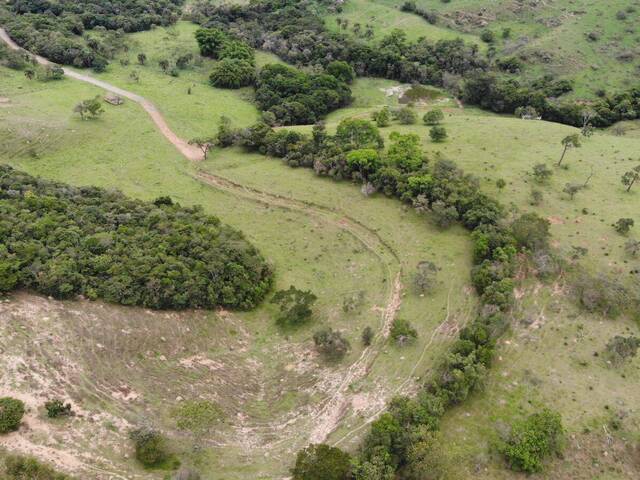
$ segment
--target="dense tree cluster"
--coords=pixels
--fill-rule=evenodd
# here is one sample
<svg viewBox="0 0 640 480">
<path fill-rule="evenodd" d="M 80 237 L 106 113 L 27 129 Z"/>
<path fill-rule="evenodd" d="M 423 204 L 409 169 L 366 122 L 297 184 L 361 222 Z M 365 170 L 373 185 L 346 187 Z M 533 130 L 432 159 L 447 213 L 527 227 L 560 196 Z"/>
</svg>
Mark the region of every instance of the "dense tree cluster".
<svg viewBox="0 0 640 480">
<path fill-rule="evenodd" d="M 73 65 L 79 67 L 92 67 L 100 70 L 106 66 L 112 48 L 109 42 L 87 35 L 88 30 L 99 28 L 110 31 L 129 32 L 148 30 L 154 25 L 169 25 L 177 20 L 184 0 L 10 0 L 4 8 L 0 6 L 0 20 L 12 38 L 25 49 L 43 56 L 57 63 Z"/>
<path fill-rule="evenodd" d="M 260 108 L 273 114 L 277 122 L 282 125 L 303 124 L 314 123 L 328 113 L 338 108 L 348 105 L 351 101 L 351 90 L 345 82 L 329 74 L 309 74 L 288 66 L 280 64 L 271 64 L 263 67 L 257 76 L 255 98 Z"/>
<path fill-rule="evenodd" d="M 67 298 L 78 294 L 127 305 L 141 305 L 154 308 L 214 307 L 220 305 L 243 309 L 252 308 L 265 296 L 272 284 L 272 269 L 254 248 L 243 238 L 242 234 L 221 223 L 217 218 L 204 214 L 200 207 L 185 208 L 173 203 L 168 197 L 162 197 L 151 203 L 130 199 L 118 192 L 92 187 L 78 188 L 33 177 L 6 166 L 0 167 L 0 291 L 9 291 L 16 288 L 29 288 L 57 298 Z"/>
<path fill-rule="evenodd" d="M 272 52 L 292 64 L 321 68 L 336 60 L 348 63 L 358 75 L 382 77 L 399 81 L 444 86 L 462 94 L 465 102 L 478 105 L 486 109 L 502 113 L 513 113 L 518 109 L 530 107 L 547 120 L 583 127 L 584 103 L 557 99 L 573 89 L 571 82 L 547 76 L 531 81 L 518 79 L 522 65 L 518 58 L 509 57 L 495 61 L 481 54 L 476 44 L 467 44 L 462 39 L 432 41 L 422 38 L 410 43 L 402 30 L 395 30 L 378 41 L 367 42 L 339 33 L 329 32 L 320 13 L 334 2 L 321 0 L 313 1 L 283 0 L 256 0 L 244 5 L 202 1 L 193 6 L 193 19 L 202 24 L 229 32 L 257 48 Z M 627 91 L 609 96 L 605 95 L 592 105 L 596 113 L 591 123 L 595 127 L 608 126 L 618 121 L 640 118 L 640 88 L 635 87 Z M 436 16 L 415 6 L 415 2 L 405 2 L 402 8 L 420 15 L 429 21 L 436 21 Z"/>
<path fill-rule="evenodd" d="M 205 26 L 223 29 L 244 40 L 256 48 L 272 52 L 290 63 L 297 65 L 325 67 L 334 60 L 347 62 L 358 75 L 378 76 L 406 82 L 415 82 L 442 85 L 444 73 L 461 74 L 478 68 L 487 69 L 487 62 L 480 57 L 476 44 L 465 44 L 462 40 L 443 40 L 433 43 L 423 38 L 415 42 L 409 42 L 402 31 L 396 30 L 375 44 L 366 43 L 343 34 L 329 32 L 317 10 L 332 2 L 322 1 L 315 2 L 292 0 L 257 0 L 244 5 L 203 2 L 195 4 L 192 15 L 194 19 Z"/>
<path fill-rule="evenodd" d="M 526 84 L 514 78 L 506 78 L 491 72 L 476 72 L 466 77 L 462 95 L 464 101 L 498 113 L 513 113 L 525 109 L 537 112 L 543 119 L 584 128 L 585 105 L 581 102 L 561 101 L 555 98 L 573 89 L 568 81 L 556 81 L 548 77 L 532 83 Z M 607 127 L 619 121 L 640 119 L 640 87 L 634 87 L 626 91 L 612 95 L 606 95 L 589 105 L 588 109 L 594 112 L 589 121 L 594 127 Z"/>
</svg>

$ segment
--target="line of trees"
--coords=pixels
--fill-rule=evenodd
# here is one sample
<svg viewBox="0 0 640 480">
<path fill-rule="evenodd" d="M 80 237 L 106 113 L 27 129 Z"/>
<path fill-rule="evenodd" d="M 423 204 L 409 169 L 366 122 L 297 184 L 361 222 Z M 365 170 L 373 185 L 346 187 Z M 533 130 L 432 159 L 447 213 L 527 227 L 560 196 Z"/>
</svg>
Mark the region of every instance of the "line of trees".
<svg viewBox="0 0 640 480">
<path fill-rule="evenodd" d="M 355 479 L 392 478 L 396 472 L 408 479 L 418 479 L 427 466 L 434 433 L 445 410 L 465 400 L 481 384 L 494 355 L 495 340 L 507 329 L 507 313 L 513 302 L 515 259 L 517 251 L 546 249 L 549 236 L 549 222 L 533 214 L 523 215 L 510 226 L 505 224 L 503 206 L 480 191 L 478 179 L 461 171 L 452 161 L 441 159 L 429 160 L 421 150 L 419 138 L 415 135 L 394 133 L 390 136 L 391 142 L 386 151 L 376 125 L 366 120 L 348 119 L 341 122 L 335 136 L 328 135 L 322 124 L 315 125 L 311 136 L 285 130 L 274 130 L 263 122 L 235 133 L 235 143 L 251 150 L 282 158 L 289 166 L 313 168 L 317 174 L 364 183 L 370 187 L 367 191 L 379 191 L 413 205 L 420 211 L 445 209 L 452 221 L 460 221 L 471 233 L 474 252 L 473 284 L 481 297 L 481 306 L 474 321 L 461 331 L 458 339 L 437 370 L 416 398 L 399 397 L 392 400 L 386 413 L 373 423 L 350 472 Z M 300 453 L 299 462 L 308 462 L 311 454 L 319 453 L 307 449 Z"/>
<path fill-rule="evenodd" d="M 272 269 L 255 248 L 246 241 L 240 232 L 220 223 L 217 218 L 204 214 L 201 207 L 182 207 L 167 197 L 161 197 L 152 203 L 130 199 L 118 192 L 92 187 L 78 188 L 33 177 L 4 165 L 0 165 L 0 258 L 0 293 L 26 287 L 60 299 L 82 294 L 91 299 L 101 298 L 111 302 L 155 308 L 175 308 L 227 306 L 233 308 L 250 309 L 262 300 L 271 287 L 273 278 Z"/>
<path fill-rule="evenodd" d="M 294 0 L 257 0 L 244 5 L 217 4 L 202 1 L 194 6 L 192 20 L 207 26 L 224 30 L 257 48 L 272 52 L 292 64 L 314 68 L 323 68 L 336 59 L 348 63 L 358 75 L 380 77 L 406 82 L 443 86 L 463 98 L 465 102 L 500 113 L 510 113 L 529 107 L 547 120 L 583 127 L 585 105 L 574 101 L 562 101 L 557 99 L 573 89 L 572 82 L 547 76 L 531 81 L 523 81 L 514 62 L 495 62 L 490 58 L 481 54 L 477 45 L 458 39 L 433 42 L 423 38 L 413 42 L 408 41 L 404 32 L 396 29 L 377 42 L 364 42 L 341 33 L 329 32 L 319 12 L 333 6 L 329 0 L 302 2 Z M 606 127 L 618 121 L 640 118 L 640 87 L 634 87 L 624 92 L 603 96 L 593 103 L 594 116 L 589 123 L 596 127 Z M 406 2 L 404 8 L 413 11 L 415 6 L 413 2 Z"/>
</svg>

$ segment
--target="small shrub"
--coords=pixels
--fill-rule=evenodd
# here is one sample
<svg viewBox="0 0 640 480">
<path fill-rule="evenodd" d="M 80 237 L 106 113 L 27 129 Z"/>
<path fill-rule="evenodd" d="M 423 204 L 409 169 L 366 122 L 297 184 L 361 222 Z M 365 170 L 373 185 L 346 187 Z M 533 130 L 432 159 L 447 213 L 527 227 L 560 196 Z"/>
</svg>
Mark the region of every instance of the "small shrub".
<svg viewBox="0 0 640 480">
<path fill-rule="evenodd" d="M 422 261 L 418 263 L 414 277 L 414 286 L 418 294 L 423 294 L 431 292 L 435 287 L 437 283 L 437 273 L 439 269 L 433 262 L 427 261 Z"/>
<path fill-rule="evenodd" d="M 6 480 L 71 480 L 71 477 L 57 472 L 52 467 L 39 462 L 36 458 L 14 455 L 10 455 L 5 460 L 5 476 Z"/>
<path fill-rule="evenodd" d="M 434 109 L 427 112 L 423 117 L 423 121 L 425 125 L 432 126 L 440 124 L 444 119 L 444 115 L 441 109 Z"/>
<path fill-rule="evenodd" d="M 44 406 L 47 411 L 47 416 L 50 418 L 55 418 L 67 416 L 72 416 L 72 407 L 70 403 L 64 404 L 63 400 L 57 399 L 53 399 L 53 400 L 46 402 Z"/>
<path fill-rule="evenodd" d="M 410 322 L 404 319 L 396 318 L 393 323 L 390 332 L 390 336 L 398 345 L 403 346 L 406 344 L 410 343 L 418 337 L 418 333 L 416 329 L 412 326 Z"/>
<path fill-rule="evenodd" d="M 25 406 L 22 401 L 11 397 L 0 398 L 0 434 L 7 433 L 18 429 L 23 416 L 25 412 Z"/>
<path fill-rule="evenodd" d="M 134 442 L 135 452 L 135 457 L 140 463 L 146 467 L 156 467 L 168 461 L 171 457 L 166 444 L 166 439 L 159 431 L 146 427 L 141 427 L 130 432 L 130 439 Z"/>
<path fill-rule="evenodd" d="M 417 115 L 415 111 L 411 108 L 407 106 L 394 111 L 393 114 L 394 118 L 404 125 L 409 125 L 417 123 Z"/>
<path fill-rule="evenodd" d="M 501 179 L 496 180 L 496 187 L 501 190 L 505 188 L 506 186 L 506 182 L 504 179 L 500 178 Z"/>
<path fill-rule="evenodd" d="M 363 329 L 361 337 L 362 338 L 362 342 L 364 346 L 370 346 L 372 342 L 374 337 L 374 333 L 373 329 L 369 326 L 368 326 Z"/>
<path fill-rule="evenodd" d="M 433 126 L 430 130 L 429 134 L 432 141 L 436 143 L 443 142 L 448 136 L 447 132 L 445 128 L 441 126 Z"/>
<path fill-rule="evenodd" d="M 317 299 L 317 298 L 312 292 L 299 290 L 292 286 L 287 290 L 281 290 L 276 293 L 270 303 L 279 305 L 280 313 L 277 319 L 277 323 L 282 326 L 297 326 L 307 322 L 310 318 L 312 314 L 311 308 Z"/>
<path fill-rule="evenodd" d="M 634 336 L 625 337 L 619 336 L 615 336 L 606 344 L 606 353 L 610 360 L 615 365 L 620 365 L 630 359 L 634 358 L 637 354 L 638 348 L 640 348 L 640 339 Z"/>
<path fill-rule="evenodd" d="M 560 414 L 545 408 L 542 412 L 533 414 L 524 420 L 513 425 L 509 438 L 501 447 L 501 451 L 505 457 L 511 469 L 528 473 L 536 473 L 541 471 L 543 467 L 542 462 L 548 455 L 561 453 L 564 432 Z"/>
<path fill-rule="evenodd" d="M 613 226 L 616 231 L 617 232 L 623 235 L 626 235 L 634 225 L 634 220 L 630 218 L 620 218 Z"/>
<path fill-rule="evenodd" d="M 213 402 L 205 400 L 194 400 L 192 401 L 183 401 L 173 410 L 173 416 L 176 420 L 176 427 L 182 430 L 199 431 L 206 431 L 218 423 L 222 419 L 223 413 L 221 409 Z"/>
<path fill-rule="evenodd" d="M 340 332 L 332 330 L 331 328 L 325 328 L 314 333 L 313 338 L 315 344 L 318 350 L 328 358 L 332 360 L 341 360 L 351 348 L 350 343 L 342 336 Z"/>
</svg>

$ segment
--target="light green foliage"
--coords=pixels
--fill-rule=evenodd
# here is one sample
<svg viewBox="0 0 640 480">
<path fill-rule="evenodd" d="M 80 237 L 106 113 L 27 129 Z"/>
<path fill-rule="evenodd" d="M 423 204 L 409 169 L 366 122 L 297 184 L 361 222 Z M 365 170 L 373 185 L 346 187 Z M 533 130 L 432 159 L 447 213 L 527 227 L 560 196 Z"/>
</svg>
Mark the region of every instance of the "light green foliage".
<svg viewBox="0 0 640 480">
<path fill-rule="evenodd" d="M 205 400 L 190 400 L 188 401 L 183 401 L 174 408 L 173 413 L 176 423 L 177 428 L 194 432 L 206 432 L 221 421 L 223 413 L 219 406 L 213 402 Z"/>
<path fill-rule="evenodd" d="M 338 125 L 336 133 L 337 139 L 344 148 L 349 150 L 360 149 L 380 149 L 383 145 L 383 141 L 376 126 L 369 121 L 356 119 L 345 119 Z"/>
<path fill-rule="evenodd" d="M 444 115 L 441 109 L 434 109 L 425 113 L 423 117 L 423 121 L 425 125 L 431 126 L 440 124 L 444 119 Z"/>
<path fill-rule="evenodd" d="M 57 472 L 48 465 L 41 463 L 36 458 L 15 455 L 11 455 L 6 458 L 4 462 L 4 473 L 6 476 L 6 480 L 73 480 L 72 478 L 64 474 Z"/>
<path fill-rule="evenodd" d="M 402 171 L 415 171 L 423 164 L 424 156 L 420 143 L 419 137 L 415 134 L 402 134 L 398 132 L 392 132 L 389 137 L 391 144 L 386 154 L 387 161 L 398 168 Z"/>
<path fill-rule="evenodd" d="M 79 114 L 82 119 L 92 119 L 96 118 L 105 112 L 102 106 L 102 101 L 100 96 L 93 97 L 95 98 L 82 101 L 75 106 L 73 110 L 74 112 Z"/>
<path fill-rule="evenodd" d="M 545 409 L 540 412 L 531 415 L 525 419 L 514 424 L 508 440 L 504 444 L 501 449 L 510 467 L 515 470 L 530 473 L 540 472 L 543 468 L 543 461 L 551 455 L 561 453 L 564 431 L 559 413 Z"/>
</svg>

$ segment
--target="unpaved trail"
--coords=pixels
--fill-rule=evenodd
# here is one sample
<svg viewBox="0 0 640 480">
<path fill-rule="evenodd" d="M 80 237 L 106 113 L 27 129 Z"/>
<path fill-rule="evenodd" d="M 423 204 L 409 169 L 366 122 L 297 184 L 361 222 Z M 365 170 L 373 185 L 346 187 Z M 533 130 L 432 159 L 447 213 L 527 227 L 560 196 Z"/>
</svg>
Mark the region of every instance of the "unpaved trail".
<svg viewBox="0 0 640 480">
<path fill-rule="evenodd" d="M 309 443 L 321 443 L 334 431 L 352 403 L 349 391 L 350 385 L 366 377 L 387 339 L 392 324 L 400 307 L 402 291 L 400 262 L 396 253 L 377 233 L 356 220 L 330 208 L 320 205 L 266 192 L 241 185 L 204 171 L 199 171 L 196 176 L 200 181 L 250 200 L 289 210 L 299 211 L 316 217 L 341 228 L 354 237 L 379 258 L 386 271 L 387 282 L 390 286 L 386 305 L 381 315 L 381 324 L 372 344 L 364 349 L 358 359 L 351 364 L 334 390 L 328 394 L 326 398 L 310 415 L 313 420 L 313 426 L 309 438 Z"/>
<path fill-rule="evenodd" d="M 370 347 L 365 348 L 360 356 L 348 369 L 336 389 L 329 393 L 326 400 L 320 403 L 319 409 L 311 415 L 314 421 L 309 440 L 314 443 L 321 443 L 334 431 L 350 405 L 349 386 L 367 376 L 388 336 L 392 324 L 400 307 L 402 291 L 400 261 L 395 251 L 374 231 L 356 220 L 327 207 L 250 188 L 213 174 L 200 171 L 197 175 L 197 179 L 207 184 L 250 200 L 261 202 L 272 206 L 299 211 L 316 216 L 341 228 L 356 238 L 370 251 L 379 258 L 386 271 L 388 290 L 388 299 L 382 315 L 380 328 Z M 165 138 L 171 142 L 190 161 L 198 161 L 202 159 L 201 151 L 176 135 L 170 128 L 157 107 L 144 97 L 88 75 L 66 67 L 62 69 L 67 77 L 91 84 L 137 103 L 147 112 Z M 4 29 L 0 27 L 0 38 L 13 50 L 23 50 L 10 37 Z M 30 54 L 42 65 L 54 65 L 50 61 L 43 57 Z"/>
<path fill-rule="evenodd" d="M 202 159 L 202 154 L 199 149 L 191 145 L 186 141 L 177 136 L 170 128 L 162 115 L 154 104 L 140 95 L 134 93 L 120 88 L 109 83 L 95 78 L 91 76 L 63 66 L 64 73 L 67 77 L 88 83 L 140 104 L 149 115 L 157 127 L 163 135 L 170 142 L 188 159 L 193 161 Z M 4 41 L 11 49 L 18 50 L 23 50 L 10 37 L 4 29 L 0 27 L 0 39 Z M 41 56 L 30 54 L 40 64 L 46 66 L 54 65 L 53 63 Z"/>
</svg>

